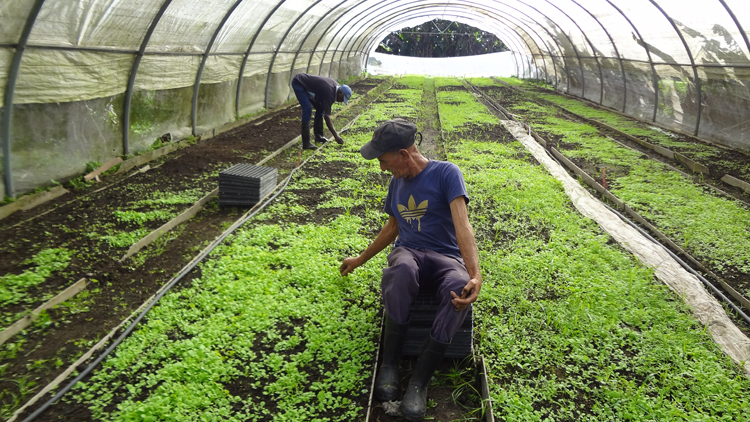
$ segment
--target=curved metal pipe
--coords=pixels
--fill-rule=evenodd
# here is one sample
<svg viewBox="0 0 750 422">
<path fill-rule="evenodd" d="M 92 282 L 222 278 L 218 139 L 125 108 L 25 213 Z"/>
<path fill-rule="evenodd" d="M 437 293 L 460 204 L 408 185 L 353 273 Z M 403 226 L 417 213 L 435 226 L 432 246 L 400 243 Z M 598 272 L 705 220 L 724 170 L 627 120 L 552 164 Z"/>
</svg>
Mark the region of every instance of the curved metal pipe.
<svg viewBox="0 0 750 422">
<path fill-rule="evenodd" d="M 205 50 L 198 70 L 196 76 L 193 93 L 191 113 L 192 131 L 193 136 L 198 136 L 196 129 L 197 125 L 197 103 L 201 77 L 211 49 L 219 33 L 223 28 L 230 16 L 243 0 L 237 0 L 228 10 L 214 32 Z"/>
<path fill-rule="evenodd" d="M 343 40 L 354 27 L 352 24 L 351 26 L 346 32 L 339 40 L 336 47 L 333 51 L 331 60 L 327 76 L 330 78 L 332 67 L 333 61 L 335 60 L 335 56 L 336 52 L 340 47 Z M 327 48 L 324 53 L 323 57 L 321 60 L 321 65 L 319 68 L 319 73 L 322 68 L 322 65 L 329 48 L 333 41 L 344 28 L 347 25 L 342 25 L 342 27 L 335 33 L 331 39 Z M 341 57 L 343 57 L 343 52 L 340 58 L 339 65 L 341 61 Z"/>
<path fill-rule="evenodd" d="M 743 38 L 747 47 L 749 54 L 750 52 L 750 40 L 747 34 L 744 30 L 739 20 L 734 13 L 731 8 L 727 5 L 725 0 L 719 0 L 722 4 L 734 22 Z"/>
<path fill-rule="evenodd" d="M 367 40 L 371 37 L 376 37 L 377 30 L 387 21 L 387 19 L 379 23 L 375 28 L 366 30 L 360 33 L 358 37 L 349 39 L 351 40 L 359 40 L 354 42 L 356 45 L 352 48 L 348 50 L 350 55 L 352 51 L 356 51 L 362 48 L 363 44 L 373 44 Z M 461 4 L 452 5 L 446 4 L 446 5 L 443 11 L 447 10 L 449 6 L 463 13 L 469 13 L 464 11 L 464 8 L 459 7 L 471 2 L 465 2 Z M 471 6 L 473 7 L 490 12 L 494 12 L 498 9 L 487 7 L 480 3 L 476 3 L 480 6 Z M 411 9 L 408 11 L 420 12 L 426 7 L 433 6 L 435 5 L 425 5 L 425 7 Z M 376 18 L 372 18 L 361 26 L 373 26 L 369 24 Z M 435 16 L 435 13 L 431 12 L 422 16 Z M 344 50 L 345 52 L 349 47 L 349 42 L 346 43 Z M 400 10 L 391 14 L 391 16 L 396 13 L 400 13 L 404 12 Z M 413 19 L 417 17 L 421 17 L 422 15 L 409 17 Z M 401 22 L 408 19 L 402 19 Z M 406 3 L 406 5 L 413 3 L 413 2 L 410 3 Z M 532 51 L 529 47 L 530 53 Z M 388 24 L 392 26 L 392 23 Z"/>
<path fill-rule="evenodd" d="M 266 16 L 254 34 L 244 56 L 240 70 L 238 79 L 235 103 L 235 114 L 238 119 L 239 117 L 239 108 L 241 92 L 242 80 L 244 76 L 244 72 L 249 55 L 259 34 L 267 22 L 286 0 L 281 0 Z"/>
<path fill-rule="evenodd" d="M 623 59 L 610 33 L 597 17 L 591 12 L 578 3 L 576 0 L 570 0 L 574 3 L 589 14 L 599 25 L 608 37 L 617 55 L 618 59 L 621 69 L 623 84 L 623 105 L 622 112 L 625 113 L 626 106 L 627 100 L 627 81 L 625 73 Z M 603 79 L 602 81 L 602 89 L 603 87 Z M 600 105 L 602 102 L 600 100 Z"/>
<path fill-rule="evenodd" d="M 536 8 L 520 0 L 517 1 L 522 4 L 528 7 L 535 11 L 557 27 L 569 42 L 575 53 L 578 60 L 581 72 L 582 92 L 581 97 L 585 99 L 585 78 L 582 61 L 578 52 L 575 45 L 565 32 L 563 28 L 553 20 L 543 13 Z M 570 90 L 570 75 L 568 71 L 567 91 L 569 94 Z M 563 52 L 563 59 L 566 60 Z"/>
<path fill-rule="evenodd" d="M 431 12 L 420 15 L 416 15 L 400 16 L 399 20 L 388 21 L 390 17 L 386 19 L 386 21 L 380 22 L 375 26 L 370 25 L 371 29 L 366 30 L 367 34 L 363 39 L 367 46 L 365 51 L 370 51 L 374 45 L 375 42 L 379 42 L 380 39 L 376 32 L 387 20 L 388 22 L 388 26 L 396 25 L 400 22 L 411 20 L 418 18 L 436 16 Z M 465 13 L 464 9 L 457 8 L 456 11 L 452 11 L 452 13 Z M 421 12 L 421 9 L 414 9 L 410 12 Z M 398 12 L 394 12 L 391 16 L 395 15 L 397 13 L 404 13 L 400 11 Z M 515 49 L 522 50 L 520 46 L 516 46 Z M 501 32 L 502 28 L 498 26 L 497 30 Z M 365 33 L 364 31 L 360 36 L 361 39 Z M 521 36 L 517 33 L 516 33 L 522 40 L 525 43 Z M 527 47 L 531 52 L 531 49 L 527 43 Z M 469 15 L 469 19 L 474 16 Z M 451 6 L 452 8 L 458 6 Z M 444 9 L 447 10 L 448 6 Z"/>
<path fill-rule="evenodd" d="M 305 36 L 301 42 L 292 62 L 290 74 L 289 83 L 290 85 L 294 75 L 294 70 L 296 62 L 298 56 L 309 36 L 316 27 L 332 12 L 340 7 L 349 0 L 344 0 L 324 14 L 320 18 L 305 35 Z"/>
<path fill-rule="evenodd" d="M 151 37 L 160 20 L 173 0 L 165 0 L 161 7 L 155 16 L 144 37 L 133 64 L 128 81 L 124 102 L 123 121 L 123 154 L 127 156 L 130 152 L 129 143 L 130 116 L 132 95 L 139 66 Z"/>
<path fill-rule="evenodd" d="M 2 129 L 0 140 L 3 144 L 3 169 L 4 177 L 5 195 L 15 199 L 15 192 L 12 179 L 11 154 L 11 137 L 10 133 L 12 112 L 15 89 L 22 59 L 24 53 L 34 24 L 45 1 L 46 0 L 36 0 L 29 13 L 12 61 L 9 70 L 4 97 L 2 119 L 0 123 Z"/>
<path fill-rule="evenodd" d="M 324 62 L 325 57 L 330 49 L 331 45 L 341 31 L 347 25 L 342 25 L 342 26 L 331 39 L 325 51 L 320 63 L 319 68 L 319 73 L 322 69 L 322 66 Z M 356 25 L 352 24 L 343 37 L 339 41 L 336 48 L 337 50 L 340 46 L 341 42 L 346 36 Z M 335 56 L 336 50 L 334 50 L 332 54 L 332 58 L 329 67 L 328 76 L 330 77 L 331 70 L 333 61 L 335 60 Z M 422 2 L 420 1 L 414 1 L 407 3 L 403 3 L 406 5 Z M 349 43 L 347 42 L 345 50 Z M 355 18 L 359 16 L 359 14 L 354 17 Z M 364 17 L 359 20 L 361 21 Z M 359 22 L 357 20 L 357 25 Z M 370 8 L 366 9 L 369 10 Z"/>
<path fill-rule="evenodd" d="M 695 62 L 694 58 L 684 37 L 674 21 L 655 0 L 649 0 L 669 21 L 681 40 L 690 60 L 696 82 L 697 96 L 697 102 L 698 106 L 696 124 L 694 136 L 698 135 L 699 128 L 701 120 L 702 108 L 702 93 L 701 82 Z"/>
<path fill-rule="evenodd" d="M 550 4 L 566 16 L 579 30 L 592 50 L 592 52 L 596 61 L 598 69 L 600 76 L 600 99 L 599 103 L 601 106 L 603 99 L 603 75 L 600 62 L 598 56 L 596 49 L 585 32 L 576 21 L 571 18 L 565 11 L 549 0 L 545 0 Z M 582 72 L 582 79 L 585 79 L 585 76 Z M 583 99 L 586 97 L 582 95 Z M 582 70 L 583 68 L 581 63 Z"/>
<path fill-rule="evenodd" d="M 311 9 L 319 4 L 323 0 L 318 0 L 311 5 L 300 14 L 289 27 L 279 42 L 275 52 L 270 62 L 269 67 L 267 74 L 264 103 L 267 109 L 268 107 L 269 101 L 270 83 L 273 66 L 276 58 L 286 38 L 292 29 L 303 16 L 308 13 Z M 293 69 L 290 69 L 290 73 L 291 73 Z"/>
<path fill-rule="evenodd" d="M 311 64 L 312 60 L 319 44 L 323 39 L 330 29 L 341 19 L 346 15 L 346 12 L 332 22 L 326 29 L 318 40 L 313 48 L 311 55 L 308 61 L 308 65 L 307 70 L 308 74 Z M 375 4 L 361 11 L 351 18 L 350 19 L 355 19 L 364 13 L 380 5 Z M 333 38 L 329 43 L 329 44 L 325 51 L 320 63 L 318 67 L 318 74 L 320 74 L 324 60 L 327 50 L 332 42 Z M 393 0 L 389 2 L 382 5 L 382 8 L 398 2 L 397 0 Z M 416 1 L 410 2 L 415 3 Z"/>
<path fill-rule="evenodd" d="M 388 22 L 388 26 L 389 26 L 417 18 L 434 16 L 434 13 L 429 13 L 422 15 L 414 15 L 404 16 L 397 20 Z M 373 35 L 377 32 L 372 32 L 373 36 L 368 36 L 370 39 L 366 45 L 366 51 L 371 51 L 374 46 L 374 42 L 379 42 L 379 36 Z M 530 47 L 522 37 L 513 29 L 508 26 L 504 26 L 509 30 L 515 32 L 518 37 L 526 44 L 528 50 L 531 51 Z M 523 51 L 518 44 L 514 48 L 519 51 Z M 517 75 L 519 72 L 517 60 L 514 60 L 517 70 Z M 497 27 L 499 28 L 495 28 L 497 31 L 502 33 L 503 28 Z M 458 10 L 451 13 L 465 12 L 461 9 L 457 9 Z M 378 27 L 382 27 L 384 22 L 378 23 Z M 514 43 L 513 37 L 508 37 Z M 510 50 L 514 53 L 515 54 L 514 50 Z M 413 11 L 417 11 L 416 9 Z"/>
<path fill-rule="evenodd" d="M 349 39 L 344 47 L 344 51 L 349 51 L 347 58 L 351 57 L 351 53 L 354 51 L 358 51 L 364 46 L 362 45 L 372 44 L 368 39 L 376 34 L 379 28 L 375 28 L 372 30 L 369 29 L 362 32 L 358 35 Z M 422 9 L 430 8 L 434 8 L 436 4 L 423 4 L 418 7 L 409 9 L 409 12 L 416 11 L 422 11 Z M 467 1 L 460 4 L 457 4 L 451 6 L 459 9 L 460 6 L 472 3 Z M 365 24 L 360 26 L 360 30 L 371 23 L 374 18 L 370 18 Z M 483 8 L 483 10 L 495 10 L 480 4 L 479 8 Z M 414 1 L 416 2 L 405 3 L 401 6 L 417 3 L 425 3 L 422 1 Z M 423 16 L 435 16 L 435 14 L 431 12 Z M 349 43 L 353 41 L 353 47 L 349 50 Z M 443 12 L 451 5 L 446 3 Z M 353 28 L 361 23 L 361 20 L 351 27 Z M 463 13 L 463 9 L 460 9 Z M 365 37 L 365 31 L 367 34 Z"/>
<path fill-rule="evenodd" d="M 530 46 L 523 37 L 516 29 L 511 28 L 511 25 L 506 24 L 502 27 L 495 28 L 500 32 L 503 27 L 508 29 L 516 34 L 523 42 L 527 47 L 530 53 L 533 51 Z M 524 31 L 529 37 L 536 46 L 537 50 L 541 53 L 542 51 L 532 36 L 528 32 Z M 365 41 L 367 48 L 364 50 L 369 52 L 374 44 L 371 39 L 369 42 Z M 379 37 L 375 36 L 376 32 L 372 31 L 373 36 L 368 35 L 365 39 L 372 37 L 374 40 L 379 41 Z M 416 16 L 410 16 L 406 19 L 400 19 L 398 22 L 404 21 L 409 19 L 413 19 L 422 16 L 420 15 Z M 497 18 L 502 19 L 502 18 L 506 19 L 510 21 L 511 19 L 507 18 L 506 16 L 498 15 Z M 429 17 L 435 15 L 431 13 L 423 16 Z M 493 13 L 496 10 L 489 8 L 482 10 L 486 10 L 490 9 Z M 514 21 L 514 26 L 515 24 L 518 29 L 522 29 L 517 25 Z M 544 63 L 545 67 L 545 74 L 546 72 L 546 63 Z M 351 55 L 351 51 L 353 51 L 356 49 L 351 49 L 353 50 L 349 50 Z M 459 11 L 464 12 L 462 9 L 458 9 Z M 345 51 L 348 46 L 348 43 L 345 47 Z M 394 24 L 389 22 L 389 26 Z M 380 26 L 383 26 L 381 22 Z M 364 35 L 364 32 L 360 36 Z M 457 7 L 456 5 L 452 7 Z M 512 36 L 508 38 L 513 38 Z M 537 60 L 534 58 L 535 62 Z M 446 8 L 447 11 L 447 5 Z M 521 51 L 521 49 L 518 50 Z"/>
<path fill-rule="evenodd" d="M 520 13 L 541 27 L 556 44 L 563 60 L 563 64 L 566 71 L 568 82 L 568 92 L 569 90 L 569 83 L 570 77 L 566 58 L 561 47 L 554 36 L 549 31 L 547 28 L 540 24 L 533 18 L 523 11 L 516 8 L 506 3 L 501 2 L 497 2 Z M 549 48 L 543 38 L 539 36 L 536 32 L 532 30 L 542 41 L 545 45 L 553 62 L 553 68 L 555 72 L 555 86 L 558 87 L 558 80 L 556 66 L 554 62 L 554 57 L 551 53 Z M 359 41 L 357 46 L 354 47 L 351 51 L 360 49 L 363 41 Z M 358 38 L 362 38 L 364 34 L 363 32 Z M 501 9 L 492 9 L 496 11 Z M 369 37 L 369 33 L 365 39 Z M 506 19 L 510 19 L 506 17 Z"/>
<path fill-rule="evenodd" d="M 614 9 L 618 11 L 623 18 L 629 23 L 641 41 L 639 44 L 643 46 L 646 52 L 650 66 L 652 70 L 652 80 L 655 98 L 654 101 L 654 107 L 652 121 L 655 122 L 659 103 L 658 98 L 659 91 L 658 86 L 658 79 L 656 70 L 648 45 L 637 28 L 624 12 L 615 5 L 613 4 L 611 0 L 606 0 Z"/>
</svg>

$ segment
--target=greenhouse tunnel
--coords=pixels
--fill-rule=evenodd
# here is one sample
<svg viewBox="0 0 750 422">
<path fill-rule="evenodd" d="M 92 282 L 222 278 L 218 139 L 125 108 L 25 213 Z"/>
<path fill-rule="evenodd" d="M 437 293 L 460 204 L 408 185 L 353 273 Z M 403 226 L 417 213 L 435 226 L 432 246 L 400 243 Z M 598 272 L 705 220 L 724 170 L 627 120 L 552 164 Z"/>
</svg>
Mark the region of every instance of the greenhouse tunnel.
<svg viewBox="0 0 750 422">
<path fill-rule="evenodd" d="M 748 132 L 750 41 L 745 28 L 750 18 L 750 6 L 740 0 L 719 0 L 708 2 L 648 1 L 463 1 L 439 2 L 417 1 L 138 1 L 125 3 L 110 1 L 4 1 L 0 10 L 3 25 L 0 54 L 2 115 L 3 192 L 10 197 L 81 174 L 88 161 L 105 162 L 112 158 L 145 150 L 154 138 L 170 132 L 174 138 L 197 136 L 264 108 L 274 108 L 290 97 L 289 83 L 294 74 L 304 72 L 345 79 L 365 71 L 368 55 L 387 32 L 438 17 L 465 22 L 498 35 L 515 54 L 518 76 L 543 79 L 561 91 L 735 149 L 750 151 Z"/>
<path fill-rule="evenodd" d="M 297 104 L 291 82 L 298 73 L 324 76 L 352 85 L 375 75 L 401 76 L 406 75 L 450 76 L 467 81 L 473 73 L 490 78 L 510 77 L 571 100 L 634 119 L 655 131 L 688 137 L 744 158 L 750 154 L 750 2 L 745 0 L 237 0 L 0 0 L 0 131 L 3 207 L 18 203 L 18 210 L 24 210 L 20 199 L 103 176 L 95 167 L 110 166 L 152 153 L 164 145 L 197 145 L 244 125 L 258 125 Z M 510 51 L 446 62 L 441 74 L 436 59 L 388 57 L 394 67 L 378 72 L 377 48 L 387 34 L 435 19 L 463 23 L 497 36 Z M 744 383 L 750 378 L 750 364 L 739 358 L 750 357 L 750 341 L 732 326 L 698 316 L 701 324 L 732 333 L 720 348 L 733 359 Z M 509 131 L 518 136 L 533 135 L 528 115 L 513 115 L 519 126 Z M 635 252 L 623 246 L 643 261 L 671 258 L 661 252 Z M 135 240 L 148 238 L 146 231 L 133 238 L 119 264 L 137 252 Z M 745 192 L 737 194 L 747 207 L 750 179 L 732 185 Z M 708 314 L 727 305 L 694 305 L 688 305 Z M 298 129 L 298 110 L 283 122 Z M 600 420 L 635 420 L 628 412 Z M 512 115 L 494 102 L 486 101 L 498 114 Z M 13 226 L 2 226 L 1 231 L 24 224 L 17 210 Z M 739 294 L 746 304 L 750 296 L 750 286 Z M 212 198 L 191 198 L 203 207 Z M 622 244 L 641 242 L 632 240 L 612 235 Z M 297 166 L 304 159 L 302 150 L 295 152 Z M 598 176 L 606 191 L 604 168 Z M 163 234 L 154 230 L 149 243 Z M 124 170 L 137 170 L 146 160 Z M 736 413 L 750 418 L 747 408 Z M 339 130 L 347 122 L 335 121 Z"/>
</svg>

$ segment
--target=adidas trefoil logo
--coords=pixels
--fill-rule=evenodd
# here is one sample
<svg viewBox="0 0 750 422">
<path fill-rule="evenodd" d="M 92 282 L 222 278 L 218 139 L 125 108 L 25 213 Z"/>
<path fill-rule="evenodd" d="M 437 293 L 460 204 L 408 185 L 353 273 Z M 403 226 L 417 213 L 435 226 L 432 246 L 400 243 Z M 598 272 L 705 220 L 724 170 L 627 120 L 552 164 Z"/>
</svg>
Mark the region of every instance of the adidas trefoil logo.
<svg viewBox="0 0 750 422">
<path fill-rule="evenodd" d="M 413 220 L 417 219 L 418 225 L 418 231 L 421 231 L 421 219 L 425 214 L 427 210 L 428 204 L 428 200 L 424 200 L 417 206 L 412 194 L 409 199 L 408 204 L 408 209 L 406 206 L 399 204 L 397 206 L 400 213 L 403 218 L 411 225 Z"/>
</svg>

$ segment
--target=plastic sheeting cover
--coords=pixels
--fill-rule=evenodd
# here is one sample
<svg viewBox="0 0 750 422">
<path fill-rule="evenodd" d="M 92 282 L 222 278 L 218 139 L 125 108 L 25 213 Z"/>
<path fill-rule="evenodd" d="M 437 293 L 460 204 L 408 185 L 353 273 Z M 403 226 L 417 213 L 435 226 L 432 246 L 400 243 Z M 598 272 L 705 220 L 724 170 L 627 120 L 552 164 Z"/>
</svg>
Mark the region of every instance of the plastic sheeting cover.
<svg viewBox="0 0 750 422">
<path fill-rule="evenodd" d="M 101 124 L 99 131 L 106 134 L 112 122 L 89 120 L 75 111 L 100 106 L 109 108 L 93 111 L 98 116 L 124 116 L 121 105 L 139 49 L 146 48 L 135 78 L 130 122 L 118 121 L 119 130 L 129 134 L 129 150 L 140 151 L 163 131 L 184 132 L 185 127 L 194 127 L 197 134 L 264 107 L 274 107 L 289 95 L 288 81 L 293 73 L 303 71 L 346 79 L 364 68 L 367 56 L 387 32 L 438 18 L 459 21 L 496 34 L 516 55 L 514 76 L 543 78 L 558 89 L 657 123 L 750 153 L 750 40 L 746 31 L 750 26 L 750 1 L 744 0 L 467 0 L 438 1 L 413 0 L 0 0 L 0 106 L 9 92 L 22 118 L 12 122 L 31 122 L 28 113 L 50 113 L 93 125 Z M 12 168 L 24 169 L 29 156 L 19 145 L 26 133 L 57 140 L 75 150 L 94 150 L 99 137 L 80 138 L 83 132 L 73 125 L 63 134 L 57 123 L 48 127 L 11 127 L 9 145 Z M 19 185 L 28 189 L 72 175 L 51 172 L 32 178 L 27 174 Z M 8 91 L 9 75 L 14 57 L 22 58 L 16 83 Z M 15 49 L 28 22 L 32 24 L 25 51 Z M 197 99 L 191 94 L 204 59 Z M 38 16 L 29 20 L 35 4 L 42 4 Z M 125 149 L 106 148 L 113 156 Z M 194 118 L 190 108 L 195 98 L 197 112 Z M 49 151 L 36 151 L 41 157 L 53 154 Z M 38 103 L 49 107 L 19 107 Z M 453 75 L 469 75 L 459 69 Z"/>
<path fill-rule="evenodd" d="M 647 60 L 646 47 L 654 62 L 690 65 L 690 57 L 672 24 L 653 4 L 659 4 L 669 15 L 684 36 L 696 63 L 750 65 L 750 52 L 730 14 L 718 0 L 556 0 L 455 1 L 448 4 L 426 1 L 381 2 L 377 1 L 252 0 L 172 0 L 157 25 L 145 51 L 150 54 L 203 54 L 211 38 L 231 7 L 237 5 L 218 34 L 211 53 L 243 55 L 257 32 L 253 52 L 280 52 L 290 54 L 315 42 L 322 48 L 363 48 L 373 44 L 357 42 L 363 34 L 371 41 L 381 38 L 385 31 L 429 20 L 429 16 L 446 18 L 455 15 L 477 27 L 497 33 L 516 53 L 536 55 L 547 67 L 547 77 L 551 78 L 552 56 L 563 56 L 576 84 L 583 84 L 580 58 L 608 57 L 620 60 L 608 35 L 615 41 L 619 55 L 628 60 Z M 49 47 L 110 49 L 135 54 L 164 0 L 59 0 L 45 2 L 34 24 L 29 41 L 29 51 L 36 51 L 35 63 L 22 62 L 16 104 L 90 100 L 105 93 L 112 95 L 123 91 L 122 82 L 130 70 L 118 59 L 74 52 L 62 56 Z M 0 0 L 0 43 L 14 45 L 25 23 L 32 1 Z M 177 58 L 172 69 L 159 67 L 159 72 L 145 72 L 139 79 L 156 78 L 140 82 L 145 86 L 158 85 L 162 77 L 166 87 L 184 87 L 195 82 L 181 67 L 187 63 Z M 218 68 L 206 83 L 216 83 L 238 78 L 231 68 L 239 65 L 236 60 L 215 62 Z M 53 68 L 56 80 L 88 81 L 99 87 L 78 89 L 80 83 L 69 89 L 41 83 Z M 725 0 L 740 22 L 750 20 L 750 3 L 740 0 Z M 250 57 L 245 75 L 267 72 L 267 68 Z M 598 83 L 597 60 L 588 60 L 583 63 L 594 79 L 590 85 Z M 290 24 L 309 8 L 283 42 L 279 45 Z M 8 69 L 9 48 L 0 57 L 0 69 Z M 339 5 L 326 21 L 319 24 L 320 18 Z M 259 33 L 260 23 L 279 6 Z M 330 28 L 327 20 L 342 17 Z M 94 68 L 102 69 L 101 75 L 91 76 Z M 312 30 L 303 47 L 298 44 Z M 278 70 L 291 65 L 287 59 Z M 411 22 L 405 20 L 409 15 L 416 16 Z M 691 71 L 681 78 L 692 78 Z M 455 13 L 460 8 L 467 13 Z"/>
</svg>

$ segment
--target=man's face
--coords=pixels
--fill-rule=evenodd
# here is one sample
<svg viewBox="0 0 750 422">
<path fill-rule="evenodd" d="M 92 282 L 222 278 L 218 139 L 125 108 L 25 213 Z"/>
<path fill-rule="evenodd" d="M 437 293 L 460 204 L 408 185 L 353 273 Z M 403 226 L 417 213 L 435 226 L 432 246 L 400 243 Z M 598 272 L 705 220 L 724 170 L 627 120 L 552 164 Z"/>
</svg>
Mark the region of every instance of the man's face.
<svg viewBox="0 0 750 422">
<path fill-rule="evenodd" d="M 402 156 L 401 151 L 406 151 L 404 150 L 394 152 L 386 152 L 377 158 L 380 164 L 381 171 L 390 171 L 395 178 L 402 178 L 408 175 L 408 162 Z"/>
<path fill-rule="evenodd" d="M 338 89 L 336 95 L 336 101 L 339 102 L 343 102 L 344 98 L 344 94 L 342 90 L 340 89 Z"/>
</svg>

